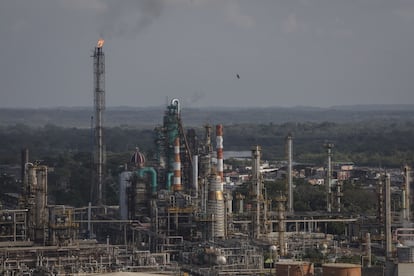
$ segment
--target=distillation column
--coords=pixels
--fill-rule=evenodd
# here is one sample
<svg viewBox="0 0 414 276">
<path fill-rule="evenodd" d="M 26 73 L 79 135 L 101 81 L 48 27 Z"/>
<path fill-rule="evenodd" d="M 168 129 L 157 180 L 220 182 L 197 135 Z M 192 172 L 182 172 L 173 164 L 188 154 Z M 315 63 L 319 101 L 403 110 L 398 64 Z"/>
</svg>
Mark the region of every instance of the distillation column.
<svg viewBox="0 0 414 276">
<path fill-rule="evenodd" d="M 286 198 L 284 195 L 280 195 L 275 198 L 275 200 L 277 204 L 278 224 L 278 230 L 277 228 L 278 234 L 279 252 L 280 256 L 285 256 L 286 254 L 285 239 L 285 210 Z"/>
<path fill-rule="evenodd" d="M 253 237 L 257 239 L 260 235 L 261 230 L 260 223 L 260 218 L 262 198 L 262 193 L 261 195 L 262 187 L 262 182 L 260 169 L 261 151 L 261 147 L 257 145 L 252 150 L 253 163 L 252 170 L 252 199 L 254 207 L 252 211 L 252 215 Z"/>
<path fill-rule="evenodd" d="M 104 53 L 102 49 L 104 43 L 104 39 L 100 39 L 97 44 L 95 48 L 93 56 L 94 64 L 94 99 L 95 121 L 94 144 L 94 161 L 95 167 L 94 182 L 96 190 L 92 192 L 92 197 L 95 193 L 97 196 L 94 200 L 98 205 L 103 204 L 102 194 L 103 194 L 104 165 L 105 161 L 104 153 L 103 132 L 103 112 L 105 108 L 105 62 Z"/>
<path fill-rule="evenodd" d="M 26 192 L 26 199 L 25 201 L 29 210 L 28 219 L 29 235 L 30 239 L 38 243 L 45 243 L 46 238 L 46 234 L 48 222 L 47 203 L 47 166 L 42 166 L 34 165 L 30 163 L 26 163 L 26 170 L 27 180 L 25 180 Z"/>
<path fill-rule="evenodd" d="M 411 203 L 410 196 L 410 192 L 411 174 L 410 176 L 411 170 L 410 168 L 407 164 L 404 168 L 404 180 L 405 178 L 403 193 L 402 197 L 403 207 L 402 205 L 403 211 L 403 218 L 404 220 L 409 222 L 411 216 L 410 211 L 411 213 L 410 207 Z"/>
<path fill-rule="evenodd" d="M 220 175 L 212 174 L 209 180 L 208 208 L 208 213 L 211 217 L 212 221 L 211 227 L 212 231 L 212 238 L 225 238 L 225 206 L 223 194 L 223 185 Z"/>
</svg>

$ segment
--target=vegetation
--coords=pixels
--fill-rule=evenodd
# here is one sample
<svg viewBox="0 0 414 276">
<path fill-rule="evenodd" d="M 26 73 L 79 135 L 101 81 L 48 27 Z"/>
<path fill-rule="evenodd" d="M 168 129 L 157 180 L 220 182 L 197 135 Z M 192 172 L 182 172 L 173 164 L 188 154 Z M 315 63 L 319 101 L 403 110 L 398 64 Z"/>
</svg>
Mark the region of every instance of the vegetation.
<svg viewBox="0 0 414 276">
<path fill-rule="evenodd" d="M 323 146 L 328 141 L 335 144 L 333 155 L 333 161 L 352 161 L 359 165 L 391 167 L 400 167 L 405 163 L 414 164 L 414 122 L 407 120 L 383 120 L 383 121 L 344 123 L 321 122 L 315 123 L 309 122 L 274 124 L 235 124 L 224 127 L 224 150 L 250 150 L 253 145 L 262 145 L 263 159 L 274 160 L 285 159 L 285 138 L 289 132 L 294 135 L 294 161 L 324 165 L 326 158 L 326 151 Z M 0 164 L 20 165 L 20 151 L 24 148 L 30 148 L 30 160 L 41 160 L 55 170 L 50 173 L 49 190 L 57 204 L 85 205 L 89 199 L 91 174 L 92 133 L 90 129 L 70 127 L 66 128 L 49 124 L 39 127 L 32 127 L 22 124 L 0 126 L 0 139 L 2 143 L 0 150 Z M 146 154 L 147 160 L 151 159 L 155 150 L 153 130 L 146 128 L 132 128 L 124 125 L 105 129 L 105 141 L 107 152 L 107 168 L 108 172 L 106 196 L 108 205 L 117 201 L 117 180 L 118 174 L 137 146 Z M 324 188 L 297 182 L 295 192 L 295 210 L 306 211 L 324 209 L 325 205 Z M 375 199 L 372 192 L 362 189 L 360 183 L 346 183 L 344 193 L 344 209 L 354 212 L 375 210 Z M 269 195 L 274 195 L 284 187 L 285 181 L 266 184 Z M 11 191 L 18 185 L 7 176 L 3 176 L 0 180 L 1 187 Z M 196 133 L 203 137 L 203 128 L 196 128 Z M 236 165 L 243 162 L 234 159 L 232 162 Z M 351 198 L 353 202 L 347 202 L 346 198 Z"/>
<path fill-rule="evenodd" d="M 377 203 L 376 193 L 363 187 L 362 182 L 357 182 L 353 183 L 349 182 L 345 182 L 343 186 L 342 212 L 349 213 L 371 215 L 376 215 Z M 315 185 L 310 185 L 302 179 L 294 179 L 294 183 L 295 187 L 294 192 L 294 210 L 301 212 L 320 210 L 326 210 L 326 190 L 325 186 Z M 268 198 L 273 199 L 286 191 L 286 180 L 278 180 L 273 182 L 265 182 L 265 186 Z M 327 226 L 330 228 L 330 233 L 343 234 L 343 225 L 331 224 Z M 237 191 L 245 194 L 248 190 L 248 183 L 246 183 Z"/>
</svg>

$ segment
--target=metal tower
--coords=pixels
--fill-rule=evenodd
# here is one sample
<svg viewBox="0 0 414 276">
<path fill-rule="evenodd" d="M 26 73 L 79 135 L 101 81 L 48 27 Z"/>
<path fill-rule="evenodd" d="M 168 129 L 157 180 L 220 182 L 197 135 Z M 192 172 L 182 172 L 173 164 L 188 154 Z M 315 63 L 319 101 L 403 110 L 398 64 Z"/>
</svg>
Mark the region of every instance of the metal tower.
<svg viewBox="0 0 414 276">
<path fill-rule="evenodd" d="M 99 39 L 95 48 L 93 56 L 94 78 L 94 99 L 95 121 L 94 144 L 94 184 L 95 190 L 91 196 L 95 202 L 99 205 L 103 203 L 102 198 L 102 194 L 104 174 L 104 167 L 105 161 L 104 154 L 103 131 L 103 111 L 105 108 L 105 60 L 104 53 L 102 49 L 104 43 L 104 39 Z"/>
</svg>

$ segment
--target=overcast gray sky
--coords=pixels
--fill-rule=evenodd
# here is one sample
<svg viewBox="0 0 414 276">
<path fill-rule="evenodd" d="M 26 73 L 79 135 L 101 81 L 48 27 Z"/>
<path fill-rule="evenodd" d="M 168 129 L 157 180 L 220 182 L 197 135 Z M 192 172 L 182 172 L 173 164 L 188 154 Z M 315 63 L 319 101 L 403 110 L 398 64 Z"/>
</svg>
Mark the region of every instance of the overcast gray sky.
<svg viewBox="0 0 414 276">
<path fill-rule="evenodd" d="M 179 98 L 185 107 L 224 106 L 322 106 L 361 104 L 414 104 L 414 0 L 172 0 L 0 0 L 0 107 L 32 107 L 93 106 L 93 85 L 92 50 L 101 35 L 105 40 L 104 50 L 106 57 L 106 106 L 157 106 L 166 104 L 166 98 Z"/>
</svg>

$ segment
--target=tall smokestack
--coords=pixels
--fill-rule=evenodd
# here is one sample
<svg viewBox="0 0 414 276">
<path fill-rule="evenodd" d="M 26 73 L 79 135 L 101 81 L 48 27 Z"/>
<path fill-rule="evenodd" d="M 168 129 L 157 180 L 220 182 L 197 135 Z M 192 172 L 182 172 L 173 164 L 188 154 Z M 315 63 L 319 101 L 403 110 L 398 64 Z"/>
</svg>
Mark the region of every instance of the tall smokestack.
<svg viewBox="0 0 414 276">
<path fill-rule="evenodd" d="M 95 201 L 99 205 L 103 203 L 102 196 L 104 173 L 104 162 L 105 164 L 104 155 L 103 132 L 103 112 L 105 108 L 105 58 L 104 53 L 102 49 L 104 43 L 104 39 L 100 39 L 97 44 L 95 48 L 93 56 L 94 76 L 94 99 L 95 121 L 94 146 L 94 161 L 95 167 L 94 180 L 94 184 L 96 188 L 96 197 Z"/>
<path fill-rule="evenodd" d="M 327 212 L 331 212 L 332 210 L 332 201 L 333 203 L 332 194 L 332 160 L 331 162 L 332 156 L 332 149 L 334 146 L 334 144 L 330 143 L 325 144 L 325 146 L 327 150 L 328 157 L 327 166 L 327 173 L 326 182 L 327 180 L 326 187 L 326 192 L 327 208 Z"/>
<path fill-rule="evenodd" d="M 180 141 L 179 137 L 177 137 L 174 142 L 174 172 L 173 189 L 174 191 L 178 191 L 182 190 L 181 179 L 181 169 L 180 150 Z"/>
<path fill-rule="evenodd" d="M 289 133 L 287 137 L 287 145 L 288 165 L 288 212 L 292 213 L 293 211 L 293 183 L 292 178 L 293 180 L 292 171 L 292 166 L 293 160 L 292 162 L 293 155 L 292 138 L 293 138 L 291 133 Z"/>
<path fill-rule="evenodd" d="M 216 137 L 217 157 L 217 174 L 220 178 L 222 182 L 224 182 L 223 171 L 223 128 L 221 124 L 220 124 L 216 126 Z"/>
</svg>

